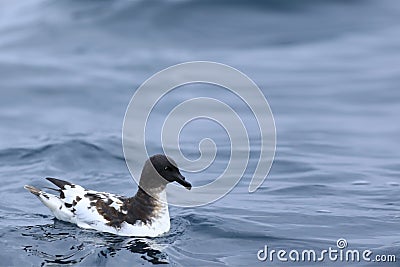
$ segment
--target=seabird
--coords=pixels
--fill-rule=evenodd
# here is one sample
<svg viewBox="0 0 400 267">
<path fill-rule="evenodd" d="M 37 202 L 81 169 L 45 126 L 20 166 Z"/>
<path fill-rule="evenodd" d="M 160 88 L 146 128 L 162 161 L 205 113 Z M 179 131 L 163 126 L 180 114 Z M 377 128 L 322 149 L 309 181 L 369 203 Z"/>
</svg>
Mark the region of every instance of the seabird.
<svg viewBox="0 0 400 267">
<path fill-rule="evenodd" d="M 86 229 L 94 229 L 99 231 L 111 233 L 123 236 L 153 237 L 158 236 L 169 231 L 170 227 L 170 220 L 167 201 L 166 200 L 166 187 L 168 183 L 177 182 L 189 190 L 191 189 L 191 185 L 180 172 L 174 160 L 167 156 L 160 154 L 150 157 L 145 163 L 141 175 L 137 193 L 132 197 L 127 197 L 116 195 L 111 193 L 99 192 L 85 189 L 78 185 L 65 181 L 54 178 L 45 178 L 58 187 L 57 189 L 51 188 L 47 188 L 58 192 L 58 195 L 51 194 L 29 185 L 23 187 L 39 198 L 44 205 L 47 206 L 57 219 L 75 224 Z"/>
</svg>

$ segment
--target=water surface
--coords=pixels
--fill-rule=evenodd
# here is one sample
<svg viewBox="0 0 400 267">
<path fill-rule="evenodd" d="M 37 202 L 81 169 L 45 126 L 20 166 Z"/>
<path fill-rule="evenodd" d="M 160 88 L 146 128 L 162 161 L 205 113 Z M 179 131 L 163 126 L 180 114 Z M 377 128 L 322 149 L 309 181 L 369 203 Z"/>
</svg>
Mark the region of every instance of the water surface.
<svg viewBox="0 0 400 267">
<path fill-rule="evenodd" d="M 275 249 L 325 249 L 336 246 L 336 239 L 345 238 L 352 249 L 371 249 L 375 254 L 396 254 L 397 263 L 354 263 L 355 266 L 399 266 L 400 185 L 399 143 L 400 91 L 400 42 L 399 5 L 397 1 L 273 1 L 156 1 L 69 1 L 27 0 L 29 1 L 0 1 L 0 123 L 0 172 L 1 182 L 0 219 L 0 265 L 9 266 L 68 264 L 84 266 L 129 266 L 167 263 L 177 266 L 267 265 L 273 263 L 257 261 L 257 251 L 266 245 Z M 271 105 L 277 127 L 277 153 L 269 177 L 257 192 L 250 194 L 246 191 L 257 157 L 251 157 L 249 168 L 236 188 L 220 201 L 201 208 L 170 208 L 172 228 L 165 236 L 153 239 L 124 238 L 82 229 L 55 220 L 41 203 L 22 188 L 24 184 L 47 186 L 43 177 L 52 176 L 78 183 L 92 189 L 130 195 L 137 190 L 124 162 L 121 143 L 121 131 L 124 112 L 136 88 L 157 71 L 174 64 L 191 60 L 210 60 L 232 65 L 245 73 L 259 85 Z M 181 148 L 188 157 L 198 157 L 198 140 L 211 136 L 218 144 L 218 156 L 214 166 L 190 178 L 194 184 L 201 184 L 218 175 L 227 163 L 229 148 L 226 132 L 217 126 L 193 123 L 182 137 Z M 222 90 L 183 88 L 181 94 L 166 98 L 154 116 L 162 121 L 165 111 L 180 101 L 205 94 L 225 101 L 240 110 L 240 103 Z M 160 150 L 157 119 L 153 134 L 149 134 L 149 150 Z M 247 110 L 243 110 L 243 118 L 251 120 Z M 249 121 L 249 132 L 253 132 L 254 123 Z M 273 262 L 278 266 L 286 266 L 290 263 Z M 305 262 L 296 265 L 313 265 Z"/>
</svg>

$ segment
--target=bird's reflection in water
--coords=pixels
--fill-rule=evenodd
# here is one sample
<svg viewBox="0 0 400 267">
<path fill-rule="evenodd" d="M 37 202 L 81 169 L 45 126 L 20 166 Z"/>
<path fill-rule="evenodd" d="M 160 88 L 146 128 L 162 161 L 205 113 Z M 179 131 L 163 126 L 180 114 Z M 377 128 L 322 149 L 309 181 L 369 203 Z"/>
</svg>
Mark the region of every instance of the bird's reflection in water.
<svg viewBox="0 0 400 267">
<path fill-rule="evenodd" d="M 160 244 L 164 238 L 146 239 L 148 238 L 133 238 L 116 236 L 111 234 L 101 233 L 90 230 L 83 230 L 73 225 L 55 220 L 54 224 L 41 225 L 22 227 L 20 230 L 22 236 L 26 239 L 23 248 L 29 256 L 35 256 L 41 258 L 43 266 L 55 264 L 60 265 L 82 264 L 99 266 L 108 265 L 112 262 L 118 263 L 122 259 L 129 259 L 130 264 L 137 262 L 141 259 L 153 264 L 169 264 L 168 255 L 163 251 L 167 245 Z M 131 255 L 127 258 L 127 253 Z M 123 253 L 122 257 L 118 256 Z"/>
<path fill-rule="evenodd" d="M 166 253 L 162 252 L 165 246 L 158 244 L 155 240 L 143 238 L 128 238 L 128 239 L 120 237 L 116 238 L 114 236 L 112 241 L 107 242 L 108 245 L 102 250 L 98 254 L 99 258 L 105 258 L 112 257 L 116 256 L 118 251 L 125 250 L 129 251 L 132 253 L 141 255 L 140 257 L 145 260 L 154 264 L 169 264 L 168 257 Z"/>
</svg>

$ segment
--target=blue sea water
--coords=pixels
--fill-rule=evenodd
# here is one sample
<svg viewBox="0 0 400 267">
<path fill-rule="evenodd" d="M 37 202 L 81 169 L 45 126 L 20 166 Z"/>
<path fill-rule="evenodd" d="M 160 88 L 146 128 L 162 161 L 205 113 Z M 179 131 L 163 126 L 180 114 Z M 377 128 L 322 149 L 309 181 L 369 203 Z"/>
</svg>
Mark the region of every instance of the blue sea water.
<svg viewBox="0 0 400 267">
<path fill-rule="evenodd" d="M 264 1 L 191 0 L 149 1 L 30 0 L 22 1 L 1 0 L 0 5 L 0 237 L 0 266 L 41 266 L 69 264 L 83 266 L 132 266 L 165 263 L 175 266 L 331 266 L 399 266 L 400 193 L 400 89 L 400 3 L 394 0 Z M 40 202 L 22 188 L 24 184 L 47 186 L 44 176 L 59 177 L 95 190 L 131 195 L 137 190 L 124 161 L 121 140 L 122 124 L 126 108 L 137 87 L 154 73 L 174 64 L 193 60 L 209 60 L 231 65 L 245 73 L 257 83 L 268 100 L 274 115 L 277 133 L 276 157 L 269 175 L 259 190 L 250 195 L 247 190 L 251 175 L 249 169 L 235 189 L 222 199 L 204 207 L 190 208 L 170 207 L 172 230 L 162 237 L 151 239 L 124 238 L 82 229 L 56 220 Z M 272 249 L 314 249 L 318 251 L 336 246 L 338 238 L 346 238 L 349 249 L 371 249 L 374 254 L 395 255 L 396 263 L 360 262 L 260 262 L 256 253 L 266 245 Z M 181 150 L 189 156 L 198 156 L 198 141 L 211 135 L 219 147 L 216 164 L 191 180 L 195 184 L 201 184 L 220 173 L 229 157 L 227 133 L 217 127 L 193 124 L 182 138 Z M 179 97 L 183 100 L 203 94 L 222 99 L 229 99 L 222 90 L 183 89 Z M 150 150 L 160 150 L 158 129 L 148 135 Z M 175 105 L 179 96 L 164 99 L 164 106 Z M 162 119 L 165 115 L 161 108 L 153 115 Z M 253 131 L 254 124 L 249 123 L 249 132 Z M 242 118 L 249 118 L 245 110 Z M 254 167 L 256 158 L 250 157 Z"/>
</svg>

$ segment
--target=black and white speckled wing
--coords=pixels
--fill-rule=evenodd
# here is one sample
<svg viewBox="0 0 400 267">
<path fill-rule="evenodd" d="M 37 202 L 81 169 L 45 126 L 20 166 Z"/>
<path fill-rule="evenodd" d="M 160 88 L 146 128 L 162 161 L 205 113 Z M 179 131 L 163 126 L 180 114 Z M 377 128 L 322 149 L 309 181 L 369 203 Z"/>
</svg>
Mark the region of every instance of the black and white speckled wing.
<svg viewBox="0 0 400 267">
<path fill-rule="evenodd" d="M 127 212 L 124 204 L 123 197 L 116 195 L 108 193 L 89 190 L 85 192 L 83 200 L 81 205 L 77 205 L 76 214 L 81 224 L 85 223 L 99 230 L 106 231 L 110 227 L 118 230 L 126 219 Z M 100 225 L 104 225 L 104 227 Z"/>
<path fill-rule="evenodd" d="M 68 182 L 53 178 L 46 178 L 59 187 L 60 196 L 59 197 L 60 201 L 64 203 L 65 208 L 68 214 L 73 216 L 69 221 L 75 223 L 79 226 L 85 228 L 94 228 L 98 230 L 115 232 L 109 227 L 118 229 L 123 221 L 127 211 L 123 209 L 124 207 L 123 197 L 109 193 L 93 191 L 94 190 L 87 190 L 80 186 Z M 60 210 L 64 210 L 63 206 Z"/>
</svg>

